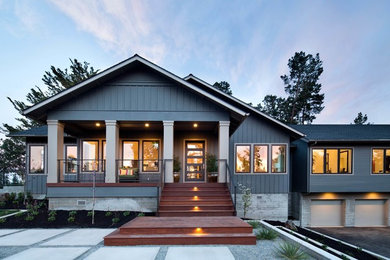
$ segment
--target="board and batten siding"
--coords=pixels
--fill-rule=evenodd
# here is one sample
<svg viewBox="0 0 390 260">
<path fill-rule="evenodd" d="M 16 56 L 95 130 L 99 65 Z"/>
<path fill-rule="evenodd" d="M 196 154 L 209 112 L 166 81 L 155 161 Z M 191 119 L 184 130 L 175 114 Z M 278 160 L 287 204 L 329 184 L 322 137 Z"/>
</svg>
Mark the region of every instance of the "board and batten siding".
<svg viewBox="0 0 390 260">
<path fill-rule="evenodd" d="M 47 175 L 45 174 L 28 174 L 26 175 L 25 184 L 25 188 L 26 192 L 30 192 L 31 193 L 34 195 L 39 195 L 46 194 L 47 190 L 46 184 L 47 182 Z"/>
<path fill-rule="evenodd" d="M 48 119 L 65 120 L 87 120 L 92 118 L 95 120 L 115 120 L 142 121 L 146 120 L 155 121 L 169 120 L 178 121 L 229 121 L 229 112 L 199 94 L 194 93 L 182 86 L 157 74 L 156 72 L 146 70 L 144 71 L 136 70 L 96 87 L 61 105 L 49 112 Z"/>
<path fill-rule="evenodd" d="M 328 145 L 329 146 L 321 145 L 323 146 L 318 145 L 315 147 L 349 148 L 353 148 L 353 154 L 352 167 L 353 171 L 352 174 L 334 174 L 332 175 L 328 174 L 324 175 L 320 174 L 311 174 L 311 148 L 310 151 L 310 159 L 308 162 L 308 173 L 310 176 L 310 183 L 309 192 L 390 192 L 390 174 L 371 174 L 372 157 L 371 152 L 373 147 L 383 147 L 380 145 L 344 145 L 340 146 Z"/>
<path fill-rule="evenodd" d="M 253 194 L 270 193 L 289 193 L 289 187 L 289 156 L 290 136 L 279 128 L 253 115 L 251 115 L 245 120 L 230 138 L 230 145 L 229 166 L 235 177 L 236 183 L 240 183 L 248 187 L 250 187 Z M 239 143 L 258 144 L 286 144 L 286 157 L 286 174 L 280 174 L 270 173 L 266 174 L 262 173 L 239 174 L 235 174 L 235 144 L 241 144 Z M 271 170 L 270 159 L 269 157 L 269 170 Z M 251 165 L 254 163 L 251 160 Z"/>
<path fill-rule="evenodd" d="M 309 157 L 308 151 L 309 147 L 307 142 L 302 140 L 298 140 L 292 143 L 296 147 L 292 149 L 291 156 L 292 171 L 290 177 L 292 185 L 292 192 L 308 192 L 308 166 L 307 162 Z"/>
</svg>

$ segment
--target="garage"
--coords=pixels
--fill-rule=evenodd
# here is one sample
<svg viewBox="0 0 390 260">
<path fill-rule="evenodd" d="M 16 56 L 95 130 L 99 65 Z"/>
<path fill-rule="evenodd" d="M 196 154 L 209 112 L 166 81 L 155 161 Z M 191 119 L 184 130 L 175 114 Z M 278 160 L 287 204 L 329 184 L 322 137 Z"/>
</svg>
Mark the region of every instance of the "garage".
<svg viewBox="0 0 390 260">
<path fill-rule="evenodd" d="M 311 200 L 311 227 L 332 226 L 343 226 L 343 205 L 342 200 Z"/>
<path fill-rule="evenodd" d="M 378 226 L 385 226 L 385 200 L 355 200 L 355 226 L 363 227 Z"/>
</svg>

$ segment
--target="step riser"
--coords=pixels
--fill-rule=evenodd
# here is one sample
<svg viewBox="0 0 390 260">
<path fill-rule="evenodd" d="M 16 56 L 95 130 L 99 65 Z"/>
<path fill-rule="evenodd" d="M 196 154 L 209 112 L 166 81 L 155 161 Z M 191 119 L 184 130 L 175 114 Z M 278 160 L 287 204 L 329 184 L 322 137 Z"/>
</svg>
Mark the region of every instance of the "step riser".
<svg viewBox="0 0 390 260">
<path fill-rule="evenodd" d="M 122 238 L 118 239 L 112 238 L 104 238 L 104 246 L 115 246 L 138 245 L 197 245 L 212 244 L 214 245 L 219 244 L 252 245 L 256 245 L 256 238 L 252 237 L 239 237 L 241 238 L 233 237 L 224 237 L 220 238 L 210 237 L 204 237 L 198 236 L 200 237 L 185 238 L 187 239 L 179 238 L 171 238 L 167 237 L 163 238 Z"/>
<path fill-rule="evenodd" d="M 196 187 L 200 188 L 205 187 L 211 188 L 209 187 L 222 188 L 226 188 L 227 186 L 226 184 L 212 183 L 175 183 L 173 184 L 169 183 L 165 183 L 164 186 L 164 188 L 179 188 L 186 187 L 184 188 L 192 187 Z"/>
<path fill-rule="evenodd" d="M 162 217 L 178 217 L 195 216 L 234 216 L 234 213 L 230 211 L 222 212 L 177 212 L 173 211 L 171 212 L 159 212 L 159 216 Z"/>
<path fill-rule="evenodd" d="M 163 191 L 185 191 L 183 192 L 190 191 L 196 191 L 193 188 L 194 187 L 164 187 Z M 227 188 L 223 187 L 219 188 L 213 187 L 198 187 L 197 191 L 230 191 Z"/>
<path fill-rule="evenodd" d="M 228 192 L 213 192 L 209 191 L 201 192 L 194 192 L 190 191 L 186 192 L 179 192 L 171 191 L 167 192 L 163 191 L 162 196 L 166 197 L 170 196 L 185 197 L 191 197 L 196 196 L 201 197 L 206 196 L 206 197 L 225 196 L 230 196 L 230 193 Z"/>
<path fill-rule="evenodd" d="M 172 228 L 166 227 L 168 228 L 120 228 L 120 234 L 142 235 L 159 234 L 187 234 L 196 233 L 195 228 Z M 252 234 L 252 228 L 250 227 L 246 228 L 242 227 L 231 227 L 227 228 L 202 228 L 202 232 L 204 233 L 213 234 L 227 234 L 237 233 L 246 234 L 244 233 Z"/>
<path fill-rule="evenodd" d="M 171 211 L 182 210 L 194 210 L 195 205 L 197 208 L 198 206 L 198 210 L 234 210 L 233 206 L 231 205 L 225 205 L 227 206 L 219 205 L 213 205 L 201 206 L 197 204 L 194 203 L 194 205 L 172 205 L 166 206 L 160 205 L 159 210 L 167 210 Z"/>
<path fill-rule="evenodd" d="M 206 200 L 210 201 L 219 200 L 230 200 L 231 202 L 230 196 L 198 196 L 196 200 L 194 198 L 194 196 L 167 196 L 163 195 L 162 197 L 161 195 L 160 201 L 176 200 L 177 201 L 179 200 L 184 201 L 197 201 Z"/>
<path fill-rule="evenodd" d="M 210 206 L 214 205 L 229 206 L 233 206 L 232 202 L 231 200 L 221 201 L 211 201 L 213 200 L 207 201 L 204 200 L 200 201 L 177 201 L 170 201 L 164 200 L 166 201 L 160 201 L 160 207 L 163 206 L 173 206 L 178 205 L 183 206 L 187 205 L 188 206 L 195 206 L 195 204 L 198 206 Z"/>
</svg>

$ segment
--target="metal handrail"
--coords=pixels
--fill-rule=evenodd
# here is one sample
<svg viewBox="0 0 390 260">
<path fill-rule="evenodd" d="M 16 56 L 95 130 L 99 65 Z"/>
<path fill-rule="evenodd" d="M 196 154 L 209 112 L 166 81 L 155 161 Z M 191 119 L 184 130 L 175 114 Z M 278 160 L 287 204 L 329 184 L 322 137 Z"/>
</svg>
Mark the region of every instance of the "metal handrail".
<svg viewBox="0 0 390 260">
<path fill-rule="evenodd" d="M 85 183 L 94 181 L 92 179 L 94 173 L 98 174 L 99 178 L 96 182 L 104 182 L 105 178 L 106 160 L 102 159 L 60 159 L 56 162 L 58 162 L 57 173 L 59 182 L 81 182 Z"/>
<path fill-rule="evenodd" d="M 230 167 L 226 162 L 226 170 L 228 174 L 227 175 L 228 178 L 226 179 L 228 186 L 229 189 L 232 194 L 233 192 L 233 199 L 234 213 L 236 214 L 237 212 L 236 207 L 237 203 L 237 187 L 235 183 L 235 176 L 234 176 L 232 171 L 231 171 Z"/>
</svg>

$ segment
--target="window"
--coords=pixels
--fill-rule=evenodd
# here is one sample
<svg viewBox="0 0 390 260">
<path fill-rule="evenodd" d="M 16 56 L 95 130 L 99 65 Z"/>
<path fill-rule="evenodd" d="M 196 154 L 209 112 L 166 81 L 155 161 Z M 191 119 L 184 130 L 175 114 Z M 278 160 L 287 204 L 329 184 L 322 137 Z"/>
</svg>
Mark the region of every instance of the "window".
<svg viewBox="0 0 390 260">
<path fill-rule="evenodd" d="M 29 168 L 29 172 L 32 173 L 44 173 L 45 157 L 45 152 L 44 145 L 32 145 L 31 144 L 29 154 L 30 152 Z"/>
<path fill-rule="evenodd" d="M 98 171 L 98 163 L 99 153 L 98 155 L 99 148 L 98 141 L 83 141 L 82 144 L 82 170 L 85 172 L 94 171 Z"/>
<path fill-rule="evenodd" d="M 268 145 L 254 145 L 254 172 L 257 173 L 264 173 L 268 172 Z"/>
<path fill-rule="evenodd" d="M 285 173 L 286 171 L 286 145 L 272 145 L 272 173 Z"/>
<path fill-rule="evenodd" d="M 312 174 L 352 174 L 352 149 L 345 149 L 327 148 L 329 149 L 321 148 L 313 148 L 312 151 Z"/>
<path fill-rule="evenodd" d="M 236 172 L 241 173 L 249 173 L 251 168 L 250 164 L 251 152 L 250 145 L 236 145 Z"/>
<path fill-rule="evenodd" d="M 66 153 L 65 173 L 76 173 L 77 171 L 77 145 L 66 145 L 66 149 L 65 153 Z"/>
<path fill-rule="evenodd" d="M 138 141 L 123 141 L 123 167 L 138 168 L 138 155 L 139 147 L 138 149 L 139 144 Z"/>
<path fill-rule="evenodd" d="M 159 141 L 157 140 L 154 140 L 150 141 L 143 141 L 143 158 L 143 171 L 146 172 L 158 172 L 159 170 L 159 160 L 158 162 L 159 156 Z"/>
<path fill-rule="evenodd" d="M 372 173 L 375 174 L 384 174 L 382 173 L 389 174 L 390 172 L 390 148 L 388 149 L 379 149 L 377 148 L 372 150 Z"/>
</svg>

